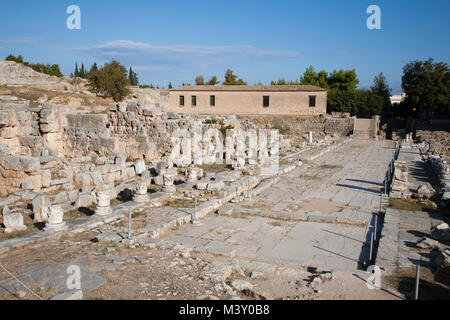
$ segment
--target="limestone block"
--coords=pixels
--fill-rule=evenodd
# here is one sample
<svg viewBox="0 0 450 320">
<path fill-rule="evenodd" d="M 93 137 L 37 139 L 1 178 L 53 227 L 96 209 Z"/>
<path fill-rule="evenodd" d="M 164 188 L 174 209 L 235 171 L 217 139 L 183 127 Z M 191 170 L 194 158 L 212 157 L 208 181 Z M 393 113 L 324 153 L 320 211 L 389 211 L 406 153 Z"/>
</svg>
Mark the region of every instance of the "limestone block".
<svg viewBox="0 0 450 320">
<path fill-rule="evenodd" d="M 217 192 L 221 190 L 225 187 L 225 185 L 223 181 L 212 181 L 208 183 L 207 190 L 211 192 Z"/>
<path fill-rule="evenodd" d="M 154 184 L 157 185 L 162 186 L 164 182 L 163 180 L 163 176 L 160 175 L 153 178 L 153 180 Z"/>
<path fill-rule="evenodd" d="M 207 180 L 200 180 L 202 181 L 198 181 L 196 185 L 196 189 L 199 190 L 206 190 L 208 186 L 209 181 Z"/>
<path fill-rule="evenodd" d="M 15 232 L 22 231 L 26 230 L 26 226 L 24 225 L 23 218 L 22 214 L 20 212 L 16 212 L 12 213 L 11 212 L 7 206 L 6 205 L 3 209 L 3 224 L 5 227 L 5 233 L 10 233 Z"/>
<path fill-rule="evenodd" d="M 42 222 L 46 222 L 48 219 L 49 208 L 51 204 L 50 199 L 46 196 L 42 194 L 40 194 L 33 198 L 32 202 L 32 206 L 34 217 L 34 222 L 37 223 Z"/>
<path fill-rule="evenodd" d="M 74 176 L 75 183 L 79 184 L 82 186 L 89 186 L 93 185 L 93 181 L 92 176 L 88 173 L 80 172 L 82 173 L 79 173 Z"/>
<path fill-rule="evenodd" d="M 135 194 L 133 197 L 133 201 L 141 203 L 143 203 L 149 200 L 149 199 L 147 196 L 147 182 L 143 180 L 141 180 L 137 182 L 135 186 Z"/>
<path fill-rule="evenodd" d="M 99 171 L 95 171 L 91 173 L 91 175 L 93 182 L 96 187 L 102 186 L 104 183 L 101 172 Z"/>
<path fill-rule="evenodd" d="M 78 197 L 78 190 L 69 190 L 71 191 L 67 191 L 68 198 L 70 202 L 76 201 L 76 200 Z"/>
<path fill-rule="evenodd" d="M 63 220 L 64 216 L 64 212 L 61 206 L 59 205 L 55 205 L 50 207 L 48 217 L 48 221 L 45 226 L 44 230 L 47 231 L 59 231 L 64 229 L 67 228 L 66 224 Z"/>
<path fill-rule="evenodd" d="M 194 168 L 188 168 L 187 171 L 187 175 L 188 181 L 196 181 L 200 178 L 201 178 L 203 174 L 203 170 L 200 168 L 192 167 Z"/>
<path fill-rule="evenodd" d="M 171 193 L 176 191 L 176 187 L 174 185 L 175 175 L 168 173 L 167 173 L 163 175 L 163 186 L 162 191 L 165 192 L 169 192 Z"/>
<path fill-rule="evenodd" d="M 34 173 L 39 172 L 40 168 L 40 163 L 39 158 L 34 157 L 20 156 L 13 156 L 9 155 L 0 159 L 0 164 L 5 170 L 22 171 L 28 173 Z"/>
<path fill-rule="evenodd" d="M 431 231 L 431 235 L 433 239 L 443 242 L 447 242 L 450 241 L 450 228 L 448 224 L 446 223 L 442 223 L 438 225 L 432 227 Z"/>
<path fill-rule="evenodd" d="M 135 176 L 135 171 L 134 167 L 127 167 L 122 171 L 122 175 L 123 179 L 127 179 L 131 178 Z"/>
<path fill-rule="evenodd" d="M 35 175 L 28 178 L 21 183 L 21 188 L 24 190 L 40 190 L 42 186 L 42 180 L 41 175 Z"/>
<path fill-rule="evenodd" d="M 84 193 L 86 194 L 81 194 L 76 198 L 75 203 L 75 208 L 79 208 L 84 207 L 82 208 L 87 208 L 91 206 L 93 202 L 93 198 L 90 193 Z"/>
<path fill-rule="evenodd" d="M 135 165 L 135 170 L 137 175 L 141 175 L 146 169 L 145 161 L 142 159 L 140 159 L 136 161 L 134 167 Z"/>
<path fill-rule="evenodd" d="M 41 179 L 41 183 L 44 188 L 50 187 L 51 183 L 51 174 L 50 170 L 42 170 L 40 171 Z"/>
<path fill-rule="evenodd" d="M 112 173 L 108 173 L 103 175 L 102 178 L 104 183 L 109 184 L 107 183 L 112 183 L 116 181 L 116 173 L 114 172 Z"/>
<path fill-rule="evenodd" d="M 161 161 L 157 163 L 156 167 L 156 171 L 157 175 L 161 175 L 165 173 L 165 171 L 168 167 L 168 166 L 167 162 L 166 162 Z"/>
<path fill-rule="evenodd" d="M 49 212 L 48 219 L 48 223 L 52 225 L 59 224 L 63 222 L 64 211 L 63 210 L 61 206 L 51 206 Z"/>
<path fill-rule="evenodd" d="M 114 162 L 115 164 L 121 166 L 119 167 L 123 167 L 125 165 L 127 156 L 126 155 L 125 153 L 117 153 L 115 157 Z"/>
</svg>

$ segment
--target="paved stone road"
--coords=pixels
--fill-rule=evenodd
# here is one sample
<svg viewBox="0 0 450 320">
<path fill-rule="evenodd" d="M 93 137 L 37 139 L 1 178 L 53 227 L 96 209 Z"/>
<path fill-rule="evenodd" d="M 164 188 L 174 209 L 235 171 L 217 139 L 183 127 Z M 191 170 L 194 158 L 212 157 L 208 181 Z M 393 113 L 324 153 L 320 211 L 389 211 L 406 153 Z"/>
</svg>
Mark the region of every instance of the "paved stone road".
<svg viewBox="0 0 450 320">
<path fill-rule="evenodd" d="M 205 251 L 260 260 L 295 262 L 301 265 L 318 267 L 324 270 L 356 270 L 362 261 L 367 260 L 368 252 L 367 247 L 368 231 L 374 218 L 373 212 L 379 207 L 379 196 L 387 167 L 394 154 L 393 143 L 388 141 L 353 140 L 346 145 L 300 167 L 283 176 L 279 183 L 252 199 L 236 204 L 227 205 L 231 216 L 219 215 L 210 216 L 203 220 L 201 226 L 184 226 L 163 240 Z"/>
</svg>

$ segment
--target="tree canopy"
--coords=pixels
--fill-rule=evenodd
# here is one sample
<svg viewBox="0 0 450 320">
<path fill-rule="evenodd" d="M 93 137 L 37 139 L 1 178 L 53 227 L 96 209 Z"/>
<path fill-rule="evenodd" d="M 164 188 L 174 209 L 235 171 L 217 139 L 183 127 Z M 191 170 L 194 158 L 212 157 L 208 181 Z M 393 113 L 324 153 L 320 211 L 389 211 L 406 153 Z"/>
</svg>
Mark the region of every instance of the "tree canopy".
<svg viewBox="0 0 450 320">
<path fill-rule="evenodd" d="M 405 104 L 412 110 L 416 109 L 419 114 L 424 115 L 429 115 L 433 113 L 448 113 L 450 104 L 450 76 L 448 64 L 441 62 L 435 62 L 431 58 L 426 61 L 413 61 L 409 63 L 403 68 L 402 87 L 406 95 Z"/>
<path fill-rule="evenodd" d="M 217 78 L 216 76 L 212 76 L 208 82 L 207 81 L 207 85 L 216 85 L 220 83 Z"/>
<path fill-rule="evenodd" d="M 138 86 L 139 82 L 138 78 L 137 73 L 134 72 L 130 66 L 128 77 L 128 78 L 130 85 L 134 86 Z"/>
<path fill-rule="evenodd" d="M 63 75 L 60 70 L 60 68 L 58 64 L 53 64 L 31 63 L 24 61 L 24 60 L 23 56 L 19 55 L 16 57 L 11 54 L 7 56 L 5 60 L 9 61 L 13 61 L 17 63 L 20 63 L 26 66 L 31 67 L 34 71 L 42 73 L 53 76 L 62 77 L 63 77 Z"/>
<path fill-rule="evenodd" d="M 127 77 L 127 69 L 114 59 L 111 63 L 106 63 L 103 67 L 97 71 L 89 72 L 88 79 L 88 87 L 92 92 L 102 94 L 106 96 L 112 97 L 115 101 L 119 101 L 123 99 L 130 92 L 127 86 L 129 85 L 129 81 Z"/>
<path fill-rule="evenodd" d="M 203 85 L 205 84 L 204 79 L 205 78 L 201 75 L 200 75 L 196 77 L 195 80 L 196 85 Z"/>
<path fill-rule="evenodd" d="M 231 69 L 227 69 L 225 73 L 223 85 L 247 85 L 247 83 L 243 80 L 240 77 L 238 80 L 238 78 Z"/>
</svg>

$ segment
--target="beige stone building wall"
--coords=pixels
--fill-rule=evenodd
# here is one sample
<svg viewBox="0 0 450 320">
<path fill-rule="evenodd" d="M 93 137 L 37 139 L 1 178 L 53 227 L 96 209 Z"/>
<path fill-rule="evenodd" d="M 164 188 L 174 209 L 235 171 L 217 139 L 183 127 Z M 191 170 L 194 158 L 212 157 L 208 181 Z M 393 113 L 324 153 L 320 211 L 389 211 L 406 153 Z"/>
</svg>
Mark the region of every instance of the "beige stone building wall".
<svg viewBox="0 0 450 320">
<path fill-rule="evenodd" d="M 265 91 L 261 89 L 255 90 L 244 90 L 231 88 L 229 92 L 222 89 L 216 90 L 197 90 L 193 89 L 185 90 L 178 88 L 170 91 L 169 100 L 169 110 L 182 113 L 195 114 L 265 114 L 282 115 L 286 114 L 301 115 L 317 115 L 326 113 L 327 97 L 327 91 L 319 88 L 308 91 L 303 90 L 299 91 L 291 90 L 283 91 L 278 89 Z M 316 107 L 309 107 L 309 96 L 316 96 Z M 263 107 L 263 96 L 269 96 L 269 107 Z M 210 106 L 210 96 L 215 96 L 215 106 Z M 184 96 L 184 106 L 180 106 L 180 96 Z M 192 96 L 196 96 L 196 106 L 192 106 Z"/>
</svg>

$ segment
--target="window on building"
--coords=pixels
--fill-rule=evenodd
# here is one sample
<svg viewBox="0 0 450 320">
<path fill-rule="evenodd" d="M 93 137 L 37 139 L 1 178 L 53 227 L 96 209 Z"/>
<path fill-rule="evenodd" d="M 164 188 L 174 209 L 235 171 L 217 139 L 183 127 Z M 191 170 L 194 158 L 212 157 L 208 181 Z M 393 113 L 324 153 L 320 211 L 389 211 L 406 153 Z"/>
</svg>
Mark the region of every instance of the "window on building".
<svg viewBox="0 0 450 320">
<path fill-rule="evenodd" d="M 263 107 L 269 107 L 270 101 L 270 100 L 269 96 L 263 96 Z"/>
<path fill-rule="evenodd" d="M 316 96 L 309 96 L 309 107 L 316 107 Z"/>
<path fill-rule="evenodd" d="M 179 96 L 179 104 L 180 106 L 184 106 L 185 104 L 184 96 Z"/>
<path fill-rule="evenodd" d="M 196 96 L 192 96 L 191 98 L 191 102 L 192 106 L 196 106 L 197 105 L 197 101 Z"/>
<path fill-rule="evenodd" d="M 210 106 L 215 106 L 215 97 L 216 96 L 212 95 L 210 97 Z"/>
</svg>

